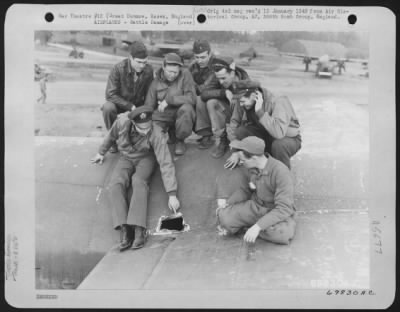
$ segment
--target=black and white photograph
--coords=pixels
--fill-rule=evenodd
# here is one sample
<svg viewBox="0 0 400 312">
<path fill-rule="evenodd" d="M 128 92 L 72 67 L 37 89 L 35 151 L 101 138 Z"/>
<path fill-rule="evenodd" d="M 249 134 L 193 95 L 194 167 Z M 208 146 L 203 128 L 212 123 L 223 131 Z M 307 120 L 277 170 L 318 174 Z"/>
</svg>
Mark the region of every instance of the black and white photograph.
<svg viewBox="0 0 400 312">
<path fill-rule="evenodd" d="M 376 100 L 383 96 L 373 83 L 374 73 L 386 70 L 387 62 L 373 54 L 376 34 L 366 28 L 323 27 L 317 28 L 297 27 L 293 19 L 289 27 L 251 27 L 251 19 L 261 14 L 266 18 L 280 17 L 279 26 L 292 16 L 302 20 L 332 11 L 316 13 L 310 8 L 257 7 L 245 26 L 222 27 L 224 16 L 234 18 L 235 9 L 219 9 L 220 20 L 211 19 L 215 11 L 199 8 L 199 13 L 220 26 L 205 30 L 200 27 L 168 27 L 166 20 L 174 18 L 175 10 L 165 8 L 132 26 L 133 15 L 112 13 L 106 9 L 91 10 L 97 27 L 78 26 L 40 27 L 38 22 L 31 30 L 31 67 L 23 69 L 29 85 L 18 98 L 24 100 L 19 113 L 26 122 L 20 131 L 31 136 L 27 148 L 31 149 L 26 187 L 32 190 L 33 202 L 15 212 L 6 204 L 6 285 L 23 273 L 17 261 L 27 272 L 37 306 L 56 306 L 64 293 L 77 302 L 63 303 L 62 307 L 100 307 L 98 303 L 83 304 L 86 293 L 94 301 L 94 290 L 121 296 L 127 291 L 146 294 L 139 303 L 126 296 L 116 307 L 159 307 L 153 293 L 162 291 L 177 297 L 176 291 L 188 292 L 195 297 L 205 290 L 213 299 L 196 307 L 231 307 L 230 300 L 246 294 L 277 296 L 318 293 L 318 304 L 302 302 L 303 307 L 327 307 L 323 301 L 378 297 L 376 265 L 394 251 L 391 240 L 384 243 L 383 236 L 395 230 L 384 223 L 394 216 L 394 186 L 386 173 L 394 169 L 394 148 L 385 151 L 386 167 L 377 173 L 377 150 L 391 144 L 396 132 L 390 115 L 395 103 L 377 104 Z M 19 248 L 22 237 L 13 223 L 24 215 L 24 209 L 29 209 L 30 263 L 26 268 Z M 285 307 L 282 302 L 271 304 L 258 298 L 257 304 L 244 300 L 238 307 Z M 18 147 L 11 147 L 7 158 L 13 165 L 19 162 Z M 6 96 L 6 116 L 14 120 L 15 108 Z M 393 127 L 385 143 L 376 139 L 386 128 Z M 187 303 L 169 303 L 169 307 L 195 307 L 195 299 Z M 18 133 L 6 124 L 6 142 Z M 375 119 L 380 104 L 384 113 L 378 123 Z M 226 305 L 216 298 L 221 291 L 226 299 Z M 178 24 L 185 24 L 184 19 L 197 17 L 182 15 Z M 383 194 L 377 184 L 390 185 Z M 131 24 L 111 25 L 130 18 Z M 343 301 L 330 307 L 343 307 L 347 301 Z M 71 20 L 81 13 L 68 13 Z M 9 186 L 17 185 L 14 175 Z M 295 307 L 295 298 L 286 307 Z M 54 22 L 64 17 L 54 14 Z M 387 261 L 390 270 L 394 258 Z M 384 96 L 391 98 L 392 90 Z"/>
</svg>

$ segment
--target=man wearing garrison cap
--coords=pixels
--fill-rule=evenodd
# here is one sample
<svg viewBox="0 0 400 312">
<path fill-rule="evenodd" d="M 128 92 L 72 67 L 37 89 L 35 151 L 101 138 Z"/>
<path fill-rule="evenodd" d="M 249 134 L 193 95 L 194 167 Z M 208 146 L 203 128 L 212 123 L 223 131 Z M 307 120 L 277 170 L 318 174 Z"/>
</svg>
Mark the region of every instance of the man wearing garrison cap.
<svg viewBox="0 0 400 312">
<path fill-rule="evenodd" d="M 144 44 L 140 41 L 133 41 L 129 47 L 129 56 L 125 59 L 115 65 L 110 72 L 107 83 L 105 95 L 107 101 L 102 107 L 103 116 L 107 131 L 111 128 L 118 114 L 132 110 L 143 105 L 148 89 L 153 78 L 153 69 L 151 65 L 147 64 L 147 50 Z M 118 152 L 117 147 L 115 145 L 111 147 L 110 152 Z"/>
<path fill-rule="evenodd" d="M 188 70 L 182 68 L 183 64 L 182 58 L 177 53 L 169 53 L 165 55 L 162 67 L 156 71 L 154 79 L 150 86 L 144 104 L 154 109 L 153 117 L 153 121 L 169 134 L 169 143 L 175 143 L 175 155 L 184 155 L 186 148 L 184 140 L 191 135 L 195 119 L 195 111 L 194 109 L 196 100 L 195 85 L 192 77 Z"/>
<path fill-rule="evenodd" d="M 290 169 L 290 159 L 301 147 L 300 123 L 289 99 L 285 96 L 276 96 L 268 90 L 264 88 L 248 88 L 239 94 L 239 105 L 235 105 L 227 130 L 229 140 L 242 139 L 248 136 L 256 136 L 264 140 L 266 147 L 266 151 L 271 154 L 274 158 L 282 162 Z M 227 161 L 228 168 L 236 166 L 239 160 L 238 154 L 234 152 Z"/>
<path fill-rule="evenodd" d="M 253 243 L 259 237 L 265 240 L 280 244 L 288 244 L 294 236 L 296 224 L 295 219 L 296 214 L 294 203 L 294 185 L 290 171 L 283 163 L 264 153 L 265 145 L 263 140 L 252 135 L 241 140 L 231 141 L 230 146 L 238 150 L 240 162 L 244 167 L 226 171 L 217 178 L 217 208 L 218 228 L 221 235 L 234 234 L 245 228 L 244 242 Z"/>
<path fill-rule="evenodd" d="M 118 144 L 118 148 L 120 152 L 120 157 L 111 175 L 110 181 L 106 189 L 110 207 L 112 211 L 114 228 L 121 230 L 120 252 L 130 248 L 136 249 L 144 246 L 146 235 L 146 228 L 149 187 L 149 181 L 158 162 L 164 186 L 169 196 L 168 207 L 175 212 L 179 209 L 180 203 L 176 196 L 177 184 L 174 164 L 167 143 L 167 136 L 160 127 L 152 123 L 152 107 L 142 106 L 130 112 L 123 113 L 117 118 L 92 161 L 94 163 L 103 163 L 104 155 L 114 144 Z M 128 190 L 131 186 L 133 191 L 131 198 L 127 201 Z"/>
<path fill-rule="evenodd" d="M 202 101 L 200 95 L 207 83 L 211 80 L 214 73 L 211 66 L 214 59 L 209 42 L 201 39 L 194 42 L 193 47 L 194 61 L 190 64 L 189 69 L 194 79 L 196 90 L 196 118 L 195 133 L 201 136 L 198 147 L 200 149 L 206 149 L 212 146 L 212 139 L 211 122 L 206 109 L 206 103 Z"/>
<path fill-rule="evenodd" d="M 228 140 L 226 132 L 226 124 L 230 123 L 230 118 L 234 107 L 238 102 L 235 94 L 240 90 L 251 87 L 258 87 L 259 83 L 255 81 L 251 81 L 245 70 L 235 65 L 233 58 L 226 56 L 219 56 L 214 58 L 212 65 L 213 73 L 211 79 L 206 82 L 204 87 L 201 92 L 201 100 L 207 104 L 197 108 L 198 120 L 204 116 L 202 123 L 206 124 L 208 121 L 215 139 L 215 144 L 211 152 L 211 156 L 218 159 L 224 155 L 228 148 Z M 208 117 L 209 121 L 205 118 Z"/>
</svg>

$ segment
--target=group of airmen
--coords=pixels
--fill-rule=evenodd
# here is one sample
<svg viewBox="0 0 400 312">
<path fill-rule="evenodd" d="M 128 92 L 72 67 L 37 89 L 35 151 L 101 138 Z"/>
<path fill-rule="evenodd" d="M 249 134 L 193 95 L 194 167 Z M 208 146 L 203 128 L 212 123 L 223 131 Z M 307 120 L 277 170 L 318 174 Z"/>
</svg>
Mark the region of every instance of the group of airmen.
<svg viewBox="0 0 400 312">
<path fill-rule="evenodd" d="M 194 60 L 188 69 L 184 68 L 184 60 L 176 53 L 166 54 L 161 67 L 156 72 L 148 62 L 146 46 L 138 40 L 131 43 L 128 57 L 114 66 L 109 75 L 106 90 L 106 100 L 101 109 L 108 133 L 91 162 L 102 164 L 107 152 L 120 154 L 107 187 L 107 195 L 113 216 L 114 228 L 121 231 L 119 251 L 142 248 L 146 242 L 149 182 L 154 169 L 159 165 L 164 186 L 168 196 L 168 206 L 175 214 L 180 207 L 180 202 L 177 196 L 178 186 L 173 158 L 168 145 L 175 144 L 172 150 L 178 157 L 186 152 L 185 140 L 194 132 L 200 137 L 196 146 L 200 149 L 210 149 L 210 160 L 223 157 L 227 152 L 231 153 L 224 164 L 226 170 L 217 178 L 216 215 L 220 235 L 230 235 L 245 229 L 244 240 L 252 244 L 259 237 L 278 244 L 288 244 L 294 236 L 296 228 L 294 198 L 294 187 L 291 173 L 290 159 L 301 147 L 300 124 L 289 99 L 285 96 L 275 96 L 257 81 L 251 79 L 246 71 L 236 65 L 232 57 L 213 55 L 209 42 L 197 39 L 193 45 Z M 128 191 L 131 186 L 134 191 L 128 199 Z"/>
</svg>

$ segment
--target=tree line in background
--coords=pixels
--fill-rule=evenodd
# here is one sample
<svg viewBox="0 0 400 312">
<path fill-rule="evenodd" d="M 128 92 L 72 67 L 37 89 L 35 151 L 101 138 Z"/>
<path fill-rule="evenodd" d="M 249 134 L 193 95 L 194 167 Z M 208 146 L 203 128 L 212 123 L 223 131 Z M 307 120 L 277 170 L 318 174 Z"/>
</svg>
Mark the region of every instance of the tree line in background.
<svg viewBox="0 0 400 312">
<path fill-rule="evenodd" d="M 220 43 L 227 42 L 246 42 L 250 43 L 267 42 L 279 49 L 283 44 L 290 40 L 294 39 L 313 40 L 317 41 L 336 42 L 343 44 L 346 48 L 351 48 L 368 49 L 368 37 L 367 35 L 354 32 L 317 32 L 295 31 L 268 31 L 252 32 L 220 31 L 166 31 L 161 35 L 161 31 L 142 31 L 142 36 L 154 39 L 160 38 L 162 36 L 166 39 L 181 41 L 191 41 L 202 38 L 211 42 L 216 42 Z"/>
<path fill-rule="evenodd" d="M 148 38 L 154 41 L 160 40 L 167 41 L 186 42 L 198 39 L 204 39 L 216 43 L 241 42 L 245 42 L 251 44 L 264 43 L 275 47 L 279 50 L 282 45 L 288 41 L 294 39 L 313 40 L 318 41 L 335 42 L 340 43 L 350 50 L 359 51 L 363 51 L 364 56 L 368 56 L 368 34 L 364 33 L 348 32 L 317 32 L 295 31 L 270 31 L 248 32 L 242 31 L 240 32 L 234 31 L 148 31 L 141 31 L 142 38 Z M 35 40 L 40 40 L 41 43 L 45 44 L 51 40 L 52 35 L 52 31 L 35 31 Z M 86 31 L 94 36 L 102 35 L 103 36 L 112 36 L 114 31 Z M 71 31 L 71 33 L 76 33 L 76 31 Z"/>
</svg>

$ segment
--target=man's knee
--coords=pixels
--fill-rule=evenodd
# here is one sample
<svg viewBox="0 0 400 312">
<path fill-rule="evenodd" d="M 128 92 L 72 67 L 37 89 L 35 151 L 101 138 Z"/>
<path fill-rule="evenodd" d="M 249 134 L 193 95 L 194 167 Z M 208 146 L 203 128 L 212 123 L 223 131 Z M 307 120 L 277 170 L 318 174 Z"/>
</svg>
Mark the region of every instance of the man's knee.
<svg viewBox="0 0 400 312">
<path fill-rule="evenodd" d="M 217 99 L 211 99 L 206 102 L 206 106 L 209 111 L 214 111 L 221 110 L 221 104 L 219 100 Z"/>
<path fill-rule="evenodd" d="M 117 107 L 114 103 L 110 102 L 107 102 L 103 104 L 102 108 L 103 114 L 117 114 L 118 112 Z"/>
<path fill-rule="evenodd" d="M 149 188 L 148 183 L 148 179 L 140 175 L 136 174 L 135 173 L 132 177 L 131 181 L 133 189 L 136 186 L 143 187 L 143 186 L 147 189 Z"/>
<path fill-rule="evenodd" d="M 278 223 L 270 227 L 265 230 L 260 232 L 260 238 L 278 244 L 289 244 L 290 242 L 293 238 L 295 234 L 296 224 L 295 220 L 291 217 L 286 220 Z"/>
<path fill-rule="evenodd" d="M 245 126 L 240 126 L 234 130 L 234 134 L 237 140 L 241 140 L 251 135 L 248 130 L 247 130 Z"/>
<path fill-rule="evenodd" d="M 193 119 L 195 115 L 195 112 L 193 106 L 189 104 L 184 104 L 178 109 L 177 116 L 179 117 L 183 115 L 188 116 Z"/>
</svg>

